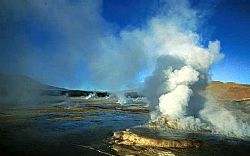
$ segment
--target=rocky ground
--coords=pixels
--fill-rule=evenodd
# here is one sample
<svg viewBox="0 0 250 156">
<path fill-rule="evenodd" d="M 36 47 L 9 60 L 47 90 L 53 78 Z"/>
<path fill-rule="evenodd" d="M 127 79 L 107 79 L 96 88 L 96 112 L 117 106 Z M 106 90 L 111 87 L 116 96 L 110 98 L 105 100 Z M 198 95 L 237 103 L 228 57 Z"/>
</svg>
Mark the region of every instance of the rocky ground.
<svg viewBox="0 0 250 156">
<path fill-rule="evenodd" d="M 217 81 L 214 81 L 206 88 L 206 92 L 213 95 L 215 97 L 219 100 L 224 101 L 233 101 L 237 102 L 244 101 L 250 101 L 250 85 L 243 84 L 239 84 L 231 82 L 225 83 Z"/>
</svg>

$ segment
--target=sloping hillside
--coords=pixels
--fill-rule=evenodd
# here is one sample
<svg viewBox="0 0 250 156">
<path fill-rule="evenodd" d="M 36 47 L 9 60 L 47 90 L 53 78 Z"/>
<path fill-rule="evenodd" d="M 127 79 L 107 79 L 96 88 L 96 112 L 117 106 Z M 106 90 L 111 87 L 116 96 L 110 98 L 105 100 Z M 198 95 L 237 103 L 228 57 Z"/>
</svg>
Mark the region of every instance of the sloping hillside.
<svg viewBox="0 0 250 156">
<path fill-rule="evenodd" d="M 55 91 L 53 92 L 59 91 L 63 91 L 66 89 L 62 88 L 56 87 L 41 83 L 38 81 L 32 79 L 32 78 L 22 75 L 14 75 L 0 74 L 0 96 L 7 96 L 15 94 L 13 95 L 19 96 L 23 94 L 34 94 L 32 93 L 46 94 L 46 92 L 51 91 L 49 92 Z"/>
<path fill-rule="evenodd" d="M 51 86 L 49 85 L 43 84 L 26 76 L 22 75 L 1 74 L 0 75 L 0 104 L 6 105 L 27 104 L 36 104 L 41 102 L 47 100 L 49 95 L 53 93 L 53 95 L 58 95 L 63 91 L 66 89 Z"/>
<path fill-rule="evenodd" d="M 231 82 L 225 83 L 217 81 L 213 81 L 207 88 L 207 92 L 213 95 L 221 100 L 237 101 L 250 100 L 250 85 L 243 84 L 239 84 Z"/>
<path fill-rule="evenodd" d="M 70 90 L 62 88 L 56 87 L 41 83 L 26 76 L 22 75 L 14 75 L 0 74 L 0 104 L 6 104 L 4 105 L 15 104 L 26 104 L 43 103 L 49 101 L 58 101 L 62 99 L 64 97 L 76 97 L 87 96 L 91 94 L 94 94 L 99 97 L 105 97 L 109 95 L 109 93 L 104 91 L 100 91 L 78 90 Z"/>
</svg>

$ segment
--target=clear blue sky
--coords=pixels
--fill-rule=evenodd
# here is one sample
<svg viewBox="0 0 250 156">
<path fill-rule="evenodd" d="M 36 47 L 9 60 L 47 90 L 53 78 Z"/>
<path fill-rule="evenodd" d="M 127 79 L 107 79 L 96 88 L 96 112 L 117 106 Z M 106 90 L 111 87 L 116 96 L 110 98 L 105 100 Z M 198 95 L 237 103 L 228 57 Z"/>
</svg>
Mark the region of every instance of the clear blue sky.
<svg viewBox="0 0 250 156">
<path fill-rule="evenodd" d="M 0 71 L 6 72 L 23 73 L 28 75 L 43 82 L 62 87 L 90 89 L 95 87 L 96 80 L 92 81 L 91 72 L 88 67 L 90 62 L 93 58 L 98 57 L 98 53 L 95 53 L 96 49 L 93 43 L 101 36 L 105 36 L 109 33 L 119 34 L 120 31 L 126 29 L 143 28 L 146 24 L 147 20 L 158 13 L 158 11 L 162 4 L 162 0 L 120 0 L 86 1 L 82 4 L 80 0 L 66 0 L 61 3 L 44 0 L 42 1 L 35 1 L 1 0 L 0 5 Z M 220 40 L 222 51 L 226 57 L 211 68 L 213 80 L 226 81 L 231 81 L 250 84 L 250 0 L 234 0 L 206 1 L 192 0 L 191 3 L 194 8 L 202 10 L 205 8 L 209 10 L 200 31 L 205 40 Z"/>
<path fill-rule="evenodd" d="M 243 83 L 250 83 L 250 0 L 240 0 L 238 1 L 224 1 L 217 6 L 214 13 L 213 17 L 209 20 L 209 24 L 214 26 L 214 30 L 213 34 L 211 38 L 216 39 L 221 40 L 222 50 L 225 55 L 225 59 L 213 67 L 213 79 L 223 81 L 233 81 Z"/>
</svg>

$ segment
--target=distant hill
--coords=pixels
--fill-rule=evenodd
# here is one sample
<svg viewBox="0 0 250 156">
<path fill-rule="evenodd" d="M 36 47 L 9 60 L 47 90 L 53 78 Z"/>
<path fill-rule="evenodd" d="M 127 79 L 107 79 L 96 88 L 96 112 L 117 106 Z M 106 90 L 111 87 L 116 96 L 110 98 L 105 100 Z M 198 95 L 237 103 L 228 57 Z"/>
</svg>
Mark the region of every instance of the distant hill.
<svg viewBox="0 0 250 156">
<path fill-rule="evenodd" d="M 26 76 L 22 75 L 14 75 L 0 74 L 0 96 L 7 96 L 11 94 L 15 94 L 20 95 L 24 93 L 25 92 L 32 93 L 37 92 L 41 93 L 46 91 L 50 91 L 61 90 L 59 91 L 65 90 L 65 89 L 48 85 L 46 84 L 41 83 Z"/>
<path fill-rule="evenodd" d="M 74 97 L 87 96 L 90 94 L 94 94 L 99 97 L 107 97 L 110 93 L 102 91 L 98 91 L 76 90 L 70 90 L 62 88 L 52 86 L 41 83 L 26 76 L 20 75 L 12 75 L 0 74 L 0 103 L 14 103 L 19 102 L 23 103 L 32 102 L 43 99 L 48 98 L 44 96 L 63 96 Z M 233 101 L 237 101 L 250 100 L 250 85 L 243 84 L 239 84 L 232 82 L 225 83 L 217 81 L 213 81 L 206 89 L 206 92 L 212 95 L 220 100 Z M 143 95 L 139 93 L 135 90 L 127 90 L 123 92 L 125 96 L 135 98 L 143 96 Z"/>
<path fill-rule="evenodd" d="M 207 87 L 206 91 L 221 100 L 237 101 L 250 100 L 250 85 L 244 84 L 238 84 L 233 82 L 229 82 L 225 83 L 218 81 L 214 81 Z"/>
<path fill-rule="evenodd" d="M 49 85 L 43 84 L 28 77 L 23 75 L 5 74 L 0 74 L 0 104 L 8 105 L 23 104 L 28 104 L 32 103 L 35 104 L 40 103 L 45 100 L 44 96 L 50 95 L 48 94 L 51 93 L 59 95 L 61 91 L 63 91 L 66 89 L 51 86 Z"/>
<path fill-rule="evenodd" d="M 40 103 L 50 99 L 51 99 L 52 96 L 54 100 L 59 98 L 55 98 L 61 96 L 74 97 L 87 96 L 90 94 L 94 94 L 99 97 L 104 97 L 109 95 L 109 93 L 100 91 L 94 91 L 74 90 L 70 90 L 62 88 L 56 87 L 41 83 L 29 77 L 22 75 L 14 75 L 0 74 L 0 104 L 19 104 Z"/>
</svg>

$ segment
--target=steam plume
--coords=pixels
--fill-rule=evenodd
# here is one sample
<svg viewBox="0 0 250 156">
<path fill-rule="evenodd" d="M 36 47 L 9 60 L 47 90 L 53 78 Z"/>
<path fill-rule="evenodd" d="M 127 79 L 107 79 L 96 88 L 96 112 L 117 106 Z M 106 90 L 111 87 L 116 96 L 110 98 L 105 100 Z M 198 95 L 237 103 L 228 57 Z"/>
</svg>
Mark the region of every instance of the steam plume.
<svg viewBox="0 0 250 156">
<path fill-rule="evenodd" d="M 203 44 L 199 35 L 196 31 L 199 25 L 197 22 L 198 21 L 197 12 L 191 8 L 187 1 L 180 1 L 183 2 L 175 6 L 170 5 L 167 16 L 162 16 L 152 19 L 149 23 L 149 28 L 146 32 L 144 38 L 146 47 L 154 52 L 151 56 L 158 58 L 152 75 L 146 79 L 144 91 L 151 102 L 153 111 L 151 115 L 152 120 L 156 120 L 163 115 L 170 117 L 172 119 L 176 119 L 180 122 L 179 128 L 196 130 L 199 129 L 209 129 L 223 134 L 241 137 L 250 135 L 248 125 L 242 121 L 237 119 L 228 111 L 224 108 L 216 109 L 217 103 L 216 101 L 210 102 L 202 93 L 202 92 L 208 84 L 210 79 L 209 74 L 209 70 L 212 64 L 223 58 L 223 54 L 220 53 L 220 41 L 209 41 L 207 46 Z M 225 123 L 225 118 L 231 119 L 229 123 Z"/>
</svg>

